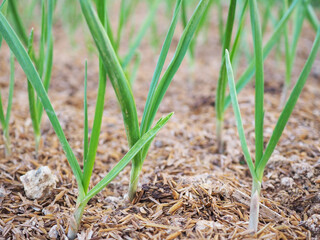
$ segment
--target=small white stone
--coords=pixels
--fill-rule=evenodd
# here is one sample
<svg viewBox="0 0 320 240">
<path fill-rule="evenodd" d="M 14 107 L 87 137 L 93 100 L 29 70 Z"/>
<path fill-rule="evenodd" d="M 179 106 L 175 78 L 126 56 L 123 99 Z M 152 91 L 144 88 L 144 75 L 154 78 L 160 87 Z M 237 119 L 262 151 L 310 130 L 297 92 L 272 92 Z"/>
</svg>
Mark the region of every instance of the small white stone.
<svg viewBox="0 0 320 240">
<path fill-rule="evenodd" d="M 314 214 L 305 222 L 305 226 L 313 233 L 316 234 L 320 234 L 320 215 L 318 214 Z"/>
<path fill-rule="evenodd" d="M 297 163 L 293 164 L 292 168 L 295 173 L 295 177 L 301 177 L 301 175 L 305 175 L 308 177 L 306 178 L 311 178 L 313 175 L 313 171 L 314 171 L 313 167 L 309 164 L 305 162 L 300 162 L 302 163 Z"/>
<path fill-rule="evenodd" d="M 223 228 L 223 225 L 217 222 L 204 220 L 201 220 L 196 223 L 196 230 L 199 231 L 205 231 L 205 232 L 211 229 L 219 229 Z"/>
<path fill-rule="evenodd" d="M 42 167 L 38 168 L 40 169 L 28 171 L 25 175 L 21 176 L 20 179 L 23 184 L 25 192 L 27 197 L 31 199 L 37 199 L 42 198 L 47 195 L 50 194 L 51 190 L 56 187 L 57 177 L 51 173 L 51 170 L 46 166 Z"/>
<path fill-rule="evenodd" d="M 50 230 L 48 236 L 52 239 L 57 239 L 59 236 L 59 234 L 57 230 L 57 225 L 54 225 Z"/>
<path fill-rule="evenodd" d="M 281 185 L 286 187 L 290 187 L 291 189 L 292 185 L 293 187 L 294 181 L 292 178 L 288 177 L 284 177 L 282 178 L 281 179 Z"/>
</svg>

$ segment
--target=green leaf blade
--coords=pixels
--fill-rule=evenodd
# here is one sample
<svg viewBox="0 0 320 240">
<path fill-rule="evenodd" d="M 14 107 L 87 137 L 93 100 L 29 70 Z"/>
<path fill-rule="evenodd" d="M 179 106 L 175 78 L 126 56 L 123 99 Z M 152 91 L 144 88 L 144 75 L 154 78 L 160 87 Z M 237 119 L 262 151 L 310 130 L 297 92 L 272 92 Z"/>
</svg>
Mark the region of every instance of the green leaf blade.
<svg viewBox="0 0 320 240">
<path fill-rule="evenodd" d="M 314 41 L 312 49 L 302 71 L 297 81 L 283 110 L 282 111 L 277 123 L 272 134 L 262 159 L 256 167 L 256 171 L 259 178 L 262 179 L 264 169 L 274 150 L 281 136 L 284 129 L 300 95 L 305 84 L 317 55 L 320 45 L 320 26 L 317 31 L 317 35 Z"/>
<path fill-rule="evenodd" d="M 88 201 L 98 193 L 114 179 L 125 167 L 131 160 L 134 156 L 140 152 L 144 145 L 154 138 L 155 136 L 160 130 L 169 120 L 172 117 L 173 113 L 170 113 L 170 114 L 163 118 L 159 120 L 155 127 L 150 130 L 141 137 L 136 143 L 120 161 L 111 170 L 94 188 L 90 190 L 84 199 L 83 202 L 87 202 Z"/>
<path fill-rule="evenodd" d="M 251 174 L 254 179 L 255 177 L 255 168 L 252 160 L 250 154 L 247 144 L 244 130 L 238 101 L 237 96 L 234 78 L 232 67 L 230 59 L 228 50 L 226 50 L 225 53 L 225 57 L 227 73 L 229 87 L 230 89 L 230 93 L 232 105 L 236 119 L 236 123 L 243 153 Z"/>
<path fill-rule="evenodd" d="M 255 142 L 256 150 L 255 148 L 256 158 L 255 157 L 256 163 L 260 161 L 262 157 L 264 148 L 263 141 L 264 143 L 263 136 L 263 128 L 264 106 L 264 74 L 263 57 L 262 40 L 262 36 L 259 15 L 258 8 L 256 0 L 249 0 L 251 20 L 252 31 L 254 47 L 254 53 L 256 73 L 255 92 Z"/>
</svg>

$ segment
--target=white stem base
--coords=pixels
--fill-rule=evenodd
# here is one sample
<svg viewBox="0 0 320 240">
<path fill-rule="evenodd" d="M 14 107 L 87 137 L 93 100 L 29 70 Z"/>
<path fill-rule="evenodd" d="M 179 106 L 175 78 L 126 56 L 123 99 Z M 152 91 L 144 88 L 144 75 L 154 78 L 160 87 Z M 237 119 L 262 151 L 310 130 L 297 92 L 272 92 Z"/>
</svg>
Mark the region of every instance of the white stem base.
<svg viewBox="0 0 320 240">
<path fill-rule="evenodd" d="M 253 181 L 252 191 L 250 207 L 250 211 L 249 224 L 248 229 L 253 231 L 256 232 L 258 231 L 259 215 L 260 196 L 261 187 L 261 183 L 256 181 Z"/>
</svg>

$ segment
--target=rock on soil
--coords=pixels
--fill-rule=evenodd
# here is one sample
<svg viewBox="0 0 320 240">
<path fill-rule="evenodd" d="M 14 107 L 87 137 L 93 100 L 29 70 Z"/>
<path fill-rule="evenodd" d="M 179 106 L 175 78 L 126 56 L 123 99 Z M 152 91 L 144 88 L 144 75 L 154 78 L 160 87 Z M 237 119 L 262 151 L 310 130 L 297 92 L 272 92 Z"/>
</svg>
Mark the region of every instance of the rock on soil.
<svg viewBox="0 0 320 240">
<path fill-rule="evenodd" d="M 311 216 L 308 220 L 304 222 L 304 225 L 314 234 L 320 234 L 320 214 L 315 214 Z"/>
<path fill-rule="evenodd" d="M 51 239 L 56 239 L 60 236 L 59 235 L 57 228 L 57 225 L 55 225 L 50 229 L 49 234 L 48 234 Z"/>
<path fill-rule="evenodd" d="M 196 223 L 196 229 L 197 231 L 206 232 L 213 229 L 222 229 L 223 227 L 223 225 L 217 222 L 204 220 L 201 220 Z"/>
<path fill-rule="evenodd" d="M 305 162 L 301 162 L 303 163 L 297 163 L 293 164 L 292 168 L 295 173 L 294 178 L 299 178 L 303 175 L 305 175 L 308 177 L 306 178 L 311 178 L 313 175 L 313 167 L 309 164 Z"/>
<path fill-rule="evenodd" d="M 56 187 L 57 177 L 53 174 L 52 174 L 50 169 L 46 166 L 45 166 L 37 169 L 38 170 L 33 170 L 29 171 L 24 175 L 20 177 L 21 181 L 23 184 L 25 192 L 27 197 L 31 199 L 38 199 L 42 198 L 51 193 L 51 190 Z"/>
<path fill-rule="evenodd" d="M 290 187 L 291 189 L 292 185 L 293 187 L 294 181 L 292 178 L 288 177 L 284 177 L 282 178 L 281 179 L 281 185 L 285 187 Z"/>
</svg>

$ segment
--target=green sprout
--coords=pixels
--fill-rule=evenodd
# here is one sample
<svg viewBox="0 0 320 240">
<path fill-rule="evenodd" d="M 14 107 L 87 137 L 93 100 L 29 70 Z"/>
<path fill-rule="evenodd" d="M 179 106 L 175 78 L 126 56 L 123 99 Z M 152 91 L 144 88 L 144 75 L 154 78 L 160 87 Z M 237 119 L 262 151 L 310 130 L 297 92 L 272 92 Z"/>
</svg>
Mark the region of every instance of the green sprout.
<svg viewBox="0 0 320 240">
<path fill-rule="evenodd" d="M 254 42 L 255 67 L 256 71 L 255 100 L 255 140 L 256 146 L 255 163 L 253 163 L 246 141 L 237 95 L 236 87 L 228 50 L 226 50 L 226 64 L 231 100 L 236 119 L 236 123 L 241 144 L 242 149 L 253 180 L 252 186 L 250 210 L 249 229 L 257 233 L 259 218 L 259 205 L 261 188 L 261 184 L 263 180 L 263 174 L 266 166 L 279 140 L 291 114 L 305 84 L 315 60 L 320 44 L 320 26 L 318 29 L 316 37 L 314 41 L 312 49 L 301 73 L 283 109 L 267 145 L 265 150 L 263 144 L 263 125 L 264 111 L 263 106 L 264 98 L 263 96 L 264 92 L 263 88 L 264 82 L 263 53 L 262 46 L 261 31 L 256 0 L 249 0 L 252 30 Z"/>
<path fill-rule="evenodd" d="M 52 33 L 53 17 L 53 13 L 55 6 L 55 0 L 42 1 L 41 4 L 42 13 L 41 18 L 41 30 L 39 52 L 38 56 L 36 56 L 33 44 L 34 43 L 33 38 L 34 34 L 32 29 L 28 38 L 26 35 L 26 30 L 24 26 L 20 16 L 18 10 L 17 2 L 14 0 L 9 2 L 8 9 L 11 14 L 11 18 L 19 37 L 28 49 L 29 58 L 30 57 L 34 63 L 37 69 L 42 80 L 42 81 L 47 93 L 50 85 L 53 60 L 53 38 Z M 41 125 L 43 110 L 42 104 L 40 99 L 36 97 L 34 90 L 32 86 L 28 80 L 28 89 L 29 109 L 34 133 L 35 141 L 35 147 L 36 153 L 38 153 L 41 137 Z"/>
<path fill-rule="evenodd" d="M 47 92 L 41 79 L 28 54 L 13 29 L 12 29 L 4 15 L 0 12 L 0 32 L 19 62 L 22 68 L 41 101 L 51 123 L 56 133 L 68 160 L 78 185 L 78 196 L 77 203 L 74 215 L 71 217 L 68 236 L 70 239 L 74 239 L 76 236 L 84 209 L 89 200 L 106 187 L 124 168 L 131 160 L 135 156 L 139 154 L 140 150 L 154 138 L 156 134 L 168 121 L 171 117 L 172 113 L 163 118 L 160 119 L 154 127 L 148 131 L 132 146 L 128 152 L 109 172 L 102 180 L 89 191 L 88 190 L 90 179 L 87 172 L 85 172 L 86 169 L 81 170 L 80 166 L 66 138 L 63 130 L 51 103 L 48 97 Z M 84 165 L 92 165 L 95 159 L 89 157 L 90 147 L 88 151 L 86 143 L 84 145 Z M 100 131 L 95 133 L 93 128 L 90 144 L 99 137 Z M 88 141 L 88 127 L 86 124 L 84 131 L 84 141 Z M 85 122 L 87 122 L 87 118 L 86 95 L 85 98 Z M 95 115 L 97 115 L 97 106 L 103 109 L 99 101 L 96 106 L 96 111 Z M 86 92 L 86 83 L 87 81 L 85 76 L 85 94 Z M 86 152 L 89 151 L 86 158 Z M 96 150 L 95 148 L 94 154 L 95 156 Z"/>
<path fill-rule="evenodd" d="M 98 49 L 105 68 L 117 97 L 122 113 L 129 146 L 131 148 L 151 127 L 161 102 L 188 49 L 191 39 L 206 8 L 209 0 L 201 0 L 189 21 L 183 33 L 177 46 L 175 54 L 169 65 L 161 78 L 160 77 L 171 43 L 174 34 L 178 19 L 178 15 L 181 7 L 181 0 L 177 0 L 172 20 L 159 57 L 158 61 L 151 83 L 142 119 L 141 125 L 139 126 L 138 116 L 136 108 L 135 102 L 130 83 L 125 75 L 123 67 L 119 61 L 115 50 L 105 29 L 94 10 L 91 4 L 88 0 L 80 0 L 82 11 Z M 132 160 L 132 167 L 130 179 L 129 194 L 129 199 L 132 201 L 135 197 L 140 173 L 152 141 L 150 141 Z M 88 176 L 90 175 L 90 170 Z"/>
<path fill-rule="evenodd" d="M 7 101 L 7 108 L 5 113 L 4 111 L 4 107 L 2 101 L 1 90 L 0 93 L 0 121 L 3 131 L 3 137 L 5 149 L 5 155 L 8 156 L 11 154 L 11 147 L 10 138 L 9 127 L 11 111 L 12 107 L 12 103 L 14 88 L 14 70 L 15 72 L 14 65 L 14 57 L 12 53 L 10 56 L 10 75 L 9 92 Z M 8 1 L 3 1 L 0 7 L 0 11 L 6 16 L 7 12 Z M 0 33 L 0 48 L 2 44 L 2 36 Z"/>
<path fill-rule="evenodd" d="M 292 71 L 295 59 L 297 48 L 298 42 L 302 29 L 303 24 L 306 14 L 305 15 L 306 10 L 305 6 L 301 0 L 297 7 L 297 11 L 294 17 L 293 30 L 293 37 L 290 45 L 288 30 L 288 24 L 286 27 L 284 32 L 285 48 L 285 55 L 286 69 L 285 82 L 283 86 L 282 97 L 281 96 L 280 107 L 281 107 L 285 104 L 287 97 L 288 92 L 290 88 L 292 75 Z M 284 0 L 284 9 L 288 9 L 288 0 Z"/>
<path fill-rule="evenodd" d="M 224 109 L 223 111 L 226 86 L 226 73 L 225 62 L 223 61 L 224 57 L 224 50 L 222 53 L 222 58 L 219 76 L 217 89 L 216 94 L 216 99 L 215 103 L 216 109 L 216 130 L 218 146 L 218 150 L 221 154 L 223 151 L 223 146 L 222 133 L 224 117 Z M 237 0 L 231 0 L 230 3 L 227 22 L 226 27 L 223 38 L 223 49 L 230 49 L 232 35 L 235 16 L 236 10 Z"/>
<path fill-rule="evenodd" d="M 221 65 L 219 79 L 217 88 L 216 99 L 216 130 L 217 134 L 218 150 L 220 153 L 223 152 L 223 133 L 224 113 L 229 106 L 231 102 L 231 97 L 229 93 L 226 97 L 226 89 L 227 83 L 225 65 L 223 62 Z M 278 23 L 277 23 L 273 32 L 269 39 L 263 48 L 263 62 L 267 57 L 275 45 L 276 45 L 283 34 L 283 32 L 289 19 L 297 5 L 301 0 L 294 0 L 284 14 Z M 240 42 L 242 34 L 244 34 L 245 13 L 249 0 L 246 0 L 243 5 L 239 21 L 239 26 L 236 34 L 231 51 L 230 56 L 231 63 L 233 63 L 234 59 L 236 55 L 239 51 Z M 255 66 L 254 60 L 252 60 L 246 69 L 239 78 L 239 79 L 236 83 L 236 92 L 239 93 L 250 81 L 253 77 L 256 71 Z M 226 31 L 224 35 L 231 35 L 231 32 Z"/>
</svg>

